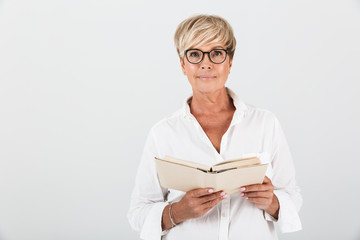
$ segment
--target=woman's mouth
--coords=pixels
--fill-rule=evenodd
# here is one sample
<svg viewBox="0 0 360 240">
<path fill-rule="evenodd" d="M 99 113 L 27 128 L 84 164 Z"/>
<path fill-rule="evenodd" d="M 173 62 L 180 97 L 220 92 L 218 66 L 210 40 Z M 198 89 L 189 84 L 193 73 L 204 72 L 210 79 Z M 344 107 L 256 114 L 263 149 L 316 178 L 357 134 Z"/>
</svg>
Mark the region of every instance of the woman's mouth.
<svg viewBox="0 0 360 240">
<path fill-rule="evenodd" d="M 206 75 L 200 75 L 196 77 L 203 80 L 208 80 L 216 78 L 214 77 L 216 76 Z"/>
</svg>

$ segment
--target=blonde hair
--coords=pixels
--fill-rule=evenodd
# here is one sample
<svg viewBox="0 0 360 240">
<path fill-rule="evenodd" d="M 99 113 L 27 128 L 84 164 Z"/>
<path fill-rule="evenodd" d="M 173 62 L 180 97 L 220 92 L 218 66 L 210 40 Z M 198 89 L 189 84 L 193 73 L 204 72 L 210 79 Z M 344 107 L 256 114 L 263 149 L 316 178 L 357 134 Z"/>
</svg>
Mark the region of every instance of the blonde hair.
<svg viewBox="0 0 360 240">
<path fill-rule="evenodd" d="M 218 42 L 223 42 L 230 58 L 231 61 L 233 58 L 236 46 L 236 40 L 232 28 L 228 22 L 224 19 L 218 16 L 214 15 L 196 15 L 185 20 L 180 23 L 177 28 L 174 37 L 175 47 L 180 58 L 183 59 L 184 55 L 184 51 L 192 47 L 203 44 Z"/>
</svg>

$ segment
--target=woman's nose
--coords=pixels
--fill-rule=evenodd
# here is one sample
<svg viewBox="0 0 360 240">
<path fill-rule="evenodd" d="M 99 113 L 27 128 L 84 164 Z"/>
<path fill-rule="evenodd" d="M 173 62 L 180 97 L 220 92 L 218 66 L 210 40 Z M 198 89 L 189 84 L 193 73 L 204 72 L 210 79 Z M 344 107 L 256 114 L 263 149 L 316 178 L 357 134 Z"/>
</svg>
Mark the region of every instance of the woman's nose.
<svg viewBox="0 0 360 240">
<path fill-rule="evenodd" d="M 203 61 L 199 64 L 201 64 L 201 69 L 210 69 L 212 68 L 212 64 L 214 64 L 210 61 L 209 56 L 209 54 L 207 54 L 209 53 L 205 54 Z"/>
</svg>

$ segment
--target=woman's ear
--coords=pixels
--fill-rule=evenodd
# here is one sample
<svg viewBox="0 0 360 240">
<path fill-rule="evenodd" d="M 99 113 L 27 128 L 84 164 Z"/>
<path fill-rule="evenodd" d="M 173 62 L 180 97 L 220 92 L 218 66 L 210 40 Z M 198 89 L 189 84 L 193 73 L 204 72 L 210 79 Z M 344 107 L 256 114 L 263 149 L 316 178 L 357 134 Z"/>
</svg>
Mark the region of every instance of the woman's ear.
<svg viewBox="0 0 360 240">
<path fill-rule="evenodd" d="M 180 64 L 184 75 L 186 75 L 185 64 L 184 60 L 181 58 L 180 59 Z"/>
</svg>

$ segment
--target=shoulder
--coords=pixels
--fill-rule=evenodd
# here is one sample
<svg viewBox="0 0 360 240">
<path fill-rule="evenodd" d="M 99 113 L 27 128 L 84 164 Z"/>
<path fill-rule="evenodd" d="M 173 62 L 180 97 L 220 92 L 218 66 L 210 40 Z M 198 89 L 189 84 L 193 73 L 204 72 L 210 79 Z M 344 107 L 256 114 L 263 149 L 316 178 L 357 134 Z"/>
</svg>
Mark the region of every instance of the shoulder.
<svg viewBox="0 0 360 240">
<path fill-rule="evenodd" d="M 247 109 L 244 114 L 244 118 L 251 121 L 264 121 L 268 123 L 273 123 L 278 122 L 278 119 L 274 113 L 267 109 L 256 107 L 252 105 L 246 103 Z"/>
<path fill-rule="evenodd" d="M 166 116 L 157 122 L 151 127 L 150 132 L 152 134 L 162 133 L 168 131 L 169 129 L 173 129 L 183 124 L 185 119 L 184 116 L 182 109 L 180 109 Z"/>
<path fill-rule="evenodd" d="M 282 132 L 282 128 L 278 118 L 273 112 L 267 109 L 257 107 L 250 105 L 247 104 L 248 108 L 244 115 L 243 123 L 245 128 L 250 129 L 248 130 L 253 132 L 251 133 L 257 132 L 262 134 L 262 136 L 266 136 L 264 135 L 270 136 L 270 138 L 274 140 L 277 135 L 281 132 Z"/>
<path fill-rule="evenodd" d="M 240 115 L 245 121 L 249 121 L 253 123 L 266 121 L 276 121 L 277 119 L 275 115 L 270 111 L 266 109 L 254 106 L 254 105 L 249 104 L 246 102 L 239 96 L 233 91 L 231 89 L 227 88 L 228 93 L 233 99 L 234 104 L 236 108 L 236 113 Z"/>
</svg>

